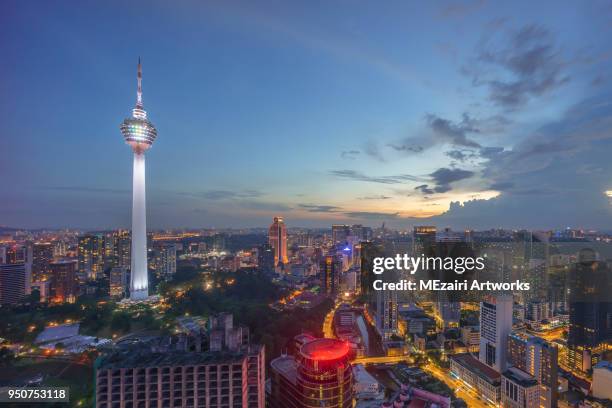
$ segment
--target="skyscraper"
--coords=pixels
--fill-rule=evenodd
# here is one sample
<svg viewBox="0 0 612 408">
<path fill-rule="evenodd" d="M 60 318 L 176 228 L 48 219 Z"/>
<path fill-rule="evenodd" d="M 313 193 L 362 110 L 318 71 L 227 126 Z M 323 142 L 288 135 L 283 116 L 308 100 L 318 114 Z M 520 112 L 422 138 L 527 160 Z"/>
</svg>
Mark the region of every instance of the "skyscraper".
<svg viewBox="0 0 612 408">
<path fill-rule="evenodd" d="M 78 238 L 78 270 L 82 278 L 93 280 L 100 278 L 103 272 L 104 260 L 104 239 L 102 235 L 92 234 L 86 234 Z"/>
<path fill-rule="evenodd" d="M 77 261 L 61 260 L 50 264 L 51 272 L 50 280 L 51 284 L 51 291 L 53 295 L 53 299 L 58 302 L 73 301 L 77 293 L 77 278 L 76 274 L 77 268 Z"/>
<path fill-rule="evenodd" d="M 506 369 L 506 358 L 508 339 L 512 327 L 513 300 L 512 295 L 500 294 L 491 296 L 480 304 L 480 331 L 481 329 L 480 343 L 479 360 L 500 373 Z"/>
<path fill-rule="evenodd" d="M 50 271 L 50 267 L 49 266 L 53 259 L 53 245 L 48 242 L 37 242 L 32 245 L 32 255 L 31 259 L 32 263 L 32 277 L 34 281 L 46 280 Z"/>
<path fill-rule="evenodd" d="M 19 303 L 24 298 L 26 291 L 26 265 L 23 263 L 13 263 L 11 264 L 0 264 L 0 304 L 2 305 Z"/>
<path fill-rule="evenodd" d="M 132 112 L 132 117 L 125 119 L 120 128 L 127 144 L 131 146 L 134 154 L 133 161 L 133 190 L 131 264 L 131 274 L 130 297 L 135 300 L 143 299 L 148 297 L 146 216 L 145 162 L 145 151 L 151 147 L 157 136 L 157 131 L 153 124 L 147 119 L 147 114 L 143 107 L 142 96 L 142 70 L 139 58 L 137 80 L 138 84 L 136 105 Z"/>
<path fill-rule="evenodd" d="M 287 233 L 285 224 L 282 217 L 274 217 L 273 222 L 269 229 L 269 242 L 274 251 L 274 266 L 276 267 L 279 263 L 286 264 L 288 263 L 287 250 Z"/>
</svg>

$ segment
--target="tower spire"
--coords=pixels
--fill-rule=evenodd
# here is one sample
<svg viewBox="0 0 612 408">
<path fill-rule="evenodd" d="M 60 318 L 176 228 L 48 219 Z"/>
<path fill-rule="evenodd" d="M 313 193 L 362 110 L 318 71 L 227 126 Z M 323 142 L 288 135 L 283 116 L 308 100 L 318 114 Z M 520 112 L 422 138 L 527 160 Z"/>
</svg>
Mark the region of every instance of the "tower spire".
<svg viewBox="0 0 612 408">
<path fill-rule="evenodd" d="M 142 71 L 141 60 L 139 56 L 138 60 L 137 79 L 138 84 L 137 93 L 137 100 L 136 107 L 140 109 L 144 108 L 143 107 L 142 98 Z"/>
</svg>

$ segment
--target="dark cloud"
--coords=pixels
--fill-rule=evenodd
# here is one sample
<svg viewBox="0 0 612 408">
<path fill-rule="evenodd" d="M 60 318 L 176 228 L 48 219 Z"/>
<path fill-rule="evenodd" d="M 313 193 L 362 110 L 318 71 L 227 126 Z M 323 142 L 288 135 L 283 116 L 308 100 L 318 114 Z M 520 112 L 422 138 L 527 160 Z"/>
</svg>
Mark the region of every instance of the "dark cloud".
<svg viewBox="0 0 612 408">
<path fill-rule="evenodd" d="M 430 176 L 435 183 L 439 186 L 446 186 L 452 183 L 469 178 L 474 176 L 474 172 L 466 170 L 456 168 L 452 169 L 446 168 L 441 168 L 430 174 Z"/>
<path fill-rule="evenodd" d="M 480 131 L 475 125 L 475 121 L 467 114 L 463 114 L 462 120 L 456 124 L 447 119 L 442 118 L 433 114 L 428 114 L 426 118 L 428 125 L 433 132 L 435 137 L 439 139 L 441 142 L 445 142 L 455 146 L 469 147 L 474 148 L 479 148 L 480 144 L 468 138 L 468 134 L 473 133 L 479 133 Z"/>
<path fill-rule="evenodd" d="M 448 168 L 439 168 L 439 169 L 430 174 L 429 177 L 431 183 L 418 185 L 413 189 L 420 192 L 424 195 L 430 195 L 448 192 L 448 191 L 452 190 L 451 183 L 452 183 L 466 179 L 471 178 L 475 173 L 471 171 L 455 168 L 450 169 Z"/>
<path fill-rule="evenodd" d="M 480 157 L 479 156 L 475 151 L 471 150 L 459 149 L 455 149 L 457 150 L 452 150 L 445 152 L 445 156 L 446 155 L 452 159 L 463 163 L 464 162 Z"/>
<path fill-rule="evenodd" d="M 348 159 L 353 160 L 357 158 L 357 156 L 359 156 L 361 152 L 358 150 L 350 150 L 346 151 L 342 151 L 341 153 L 341 157 L 344 159 Z"/>
<path fill-rule="evenodd" d="M 435 192 L 431 187 L 430 189 L 428 184 L 423 184 L 413 188 L 416 190 L 417 190 L 426 195 L 430 195 L 435 194 Z"/>
<path fill-rule="evenodd" d="M 507 109 L 515 109 L 527 103 L 530 98 L 540 96 L 568 82 L 569 78 L 563 71 L 565 64 L 561 57 L 561 53 L 549 31 L 539 25 L 527 25 L 517 31 L 506 33 L 500 39 L 494 35 L 486 41 L 478 52 L 477 61 L 480 65 L 465 70 L 473 76 L 473 84 L 487 86 L 489 93 L 489 99 L 497 105 Z"/>
<path fill-rule="evenodd" d="M 401 175 L 383 176 L 369 176 L 359 172 L 352 170 L 333 170 L 328 173 L 336 177 L 343 178 L 351 180 L 369 182 L 384 184 L 399 184 L 404 183 L 408 181 L 417 181 L 420 179 L 414 176 L 405 174 Z"/>
<path fill-rule="evenodd" d="M 298 207 L 305 210 L 309 212 L 318 213 L 332 213 L 340 211 L 341 209 L 340 207 L 328 205 L 323 205 L 303 204 L 299 204 Z"/>
<path fill-rule="evenodd" d="M 397 151 L 403 152 L 407 152 L 418 153 L 422 152 L 425 149 L 421 146 L 416 145 L 396 144 L 391 143 L 386 145 Z"/>
</svg>

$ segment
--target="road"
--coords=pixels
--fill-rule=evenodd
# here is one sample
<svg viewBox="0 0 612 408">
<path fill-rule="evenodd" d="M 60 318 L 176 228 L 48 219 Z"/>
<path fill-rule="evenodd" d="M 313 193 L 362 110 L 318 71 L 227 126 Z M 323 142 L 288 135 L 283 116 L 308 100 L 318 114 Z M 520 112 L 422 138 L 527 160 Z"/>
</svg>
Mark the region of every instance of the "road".
<svg viewBox="0 0 612 408">
<path fill-rule="evenodd" d="M 495 405 L 489 404 L 478 398 L 476 391 L 469 389 L 463 382 L 452 377 L 448 372 L 437 367 L 430 363 L 420 367 L 425 371 L 429 373 L 436 378 L 442 381 L 452 389 L 457 397 L 463 399 L 469 408 L 474 407 L 486 408 L 495 407 Z"/>
<path fill-rule="evenodd" d="M 335 313 L 339 306 L 339 303 L 336 303 L 334 306 L 326 316 L 323 325 L 323 337 L 328 338 L 336 338 L 333 328 L 333 320 Z"/>
</svg>

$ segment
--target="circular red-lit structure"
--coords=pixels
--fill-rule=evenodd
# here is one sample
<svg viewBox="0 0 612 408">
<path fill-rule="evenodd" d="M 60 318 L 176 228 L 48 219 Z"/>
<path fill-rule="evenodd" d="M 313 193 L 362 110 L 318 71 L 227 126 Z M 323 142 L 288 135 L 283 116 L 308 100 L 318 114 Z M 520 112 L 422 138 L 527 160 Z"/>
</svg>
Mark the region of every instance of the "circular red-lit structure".
<svg viewBox="0 0 612 408">
<path fill-rule="evenodd" d="M 305 343 L 300 349 L 296 383 L 304 407 L 318 407 L 323 406 L 327 407 L 344 408 L 352 407 L 352 390 L 353 382 L 352 371 L 349 359 L 350 348 L 347 342 L 333 339 L 318 339 Z"/>
<path fill-rule="evenodd" d="M 347 357 L 350 349 L 348 343 L 339 340 L 323 338 L 324 339 L 317 339 L 306 343 L 301 347 L 300 352 L 303 358 L 320 361 L 333 360 L 341 359 Z"/>
</svg>

